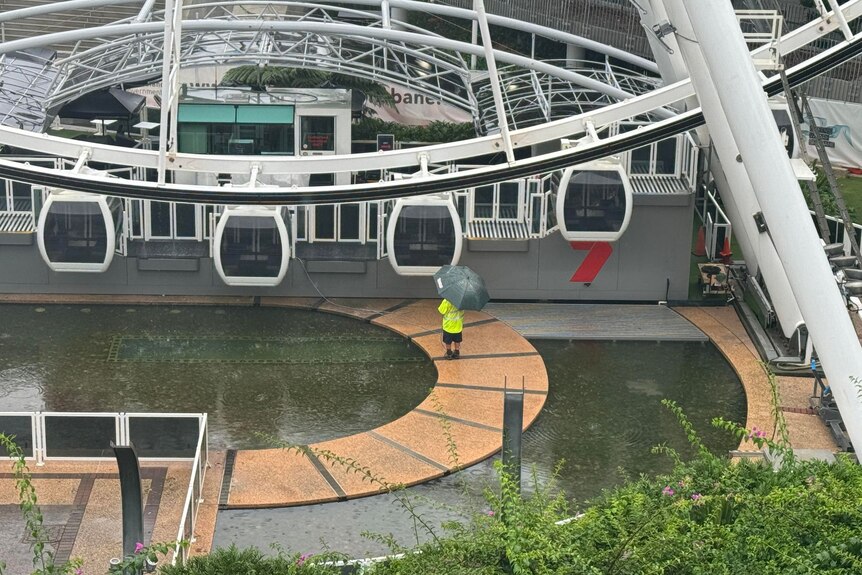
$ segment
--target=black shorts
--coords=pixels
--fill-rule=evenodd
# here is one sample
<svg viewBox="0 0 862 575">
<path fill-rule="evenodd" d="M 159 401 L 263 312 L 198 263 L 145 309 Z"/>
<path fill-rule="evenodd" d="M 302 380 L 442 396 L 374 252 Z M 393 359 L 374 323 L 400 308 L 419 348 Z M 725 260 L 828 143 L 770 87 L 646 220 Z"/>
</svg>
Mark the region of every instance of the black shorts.
<svg viewBox="0 0 862 575">
<path fill-rule="evenodd" d="M 456 333 L 451 333 L 443 330 L 443 344 L 459 343 L 463 342 L 462 341 L 462 332 Z"/>
</svg>

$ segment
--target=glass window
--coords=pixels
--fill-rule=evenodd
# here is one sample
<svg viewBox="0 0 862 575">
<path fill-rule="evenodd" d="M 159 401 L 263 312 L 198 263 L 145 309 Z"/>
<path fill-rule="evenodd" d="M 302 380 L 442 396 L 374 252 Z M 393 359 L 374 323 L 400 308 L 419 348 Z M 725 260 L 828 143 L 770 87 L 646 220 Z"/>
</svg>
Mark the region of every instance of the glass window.
<svg viewBox="0 0 862 575">
<path fill-rule="evenodd" d="M 204 154 L 208 153 L 208 141 L 207 136 L 208 124 L 194 124 L 182 123 L 178 125 L 178 151 L 182 153 L 189 153 Z"/>
<path fill-rule="evenodd" d="M 277 277 L 281 267 L 283 252 L 280 235 L 275 218 L 251 216 L 229 216 L 220 243 L 220 255 L 224 274 L 228 277 Z"/>
<path fill-rule="evenodd" d="M 169 202 L 151 201 L 149 205 L 150 235 L 153 237 L 171 237 L 171 205 Z"/>
<path fill-rule="evenodd" d="M 319 205 L 314 207 L 315 212 L 315 239 L 335 240 L 335 205 Z"/>
<path fill-rule="evenodd" d="M 370 202 L 366 205 L 368 206 L 367 225 L 367 241 L 376 241 L 378 236 L 378 218 L 379 208 L 377 202 Z"/>
<path fill-rule="evenodd" d="M 50 262 L 77 263 L 103 263 L 107 256 L 107 226 L 98 202 L 72 202 L 55 201 L 51 205 L 42 231 L 46 253 Z"/>
<path fill-rule="evenodd" d="M 309 179 L 309 186 L 313 187 L 320 186 L 329 186 L 334 185 L 334 174 L 310 174 Z"/>
<path fill-rule="evenodd" d="M 294 124 L 285 124 L 287 125 L 280 124 L 266 125 L 258 126 L 259 134 L 257 138 L 260 144 L 260 154 L 267 154 L 294 155 Z"/>
<path fill-rule="evenodd" d="M 676 154 L 677 140 L 675 137 L 658 142 L 656 146 L 656 165 L 655 174 L 674 174 L 676 166 Z"/>
<path fill-rule="evenodd" d="M 474 207 L 473 214 L 474 218 L 493 218 L 494 187 L 490 185 L 475 188 L 474 195 Z"/>
<path fill-rule="evenodd" d="M 630 172 L 633 174 L 647 174 L 650 172 L 651 146 L 646 146 L 644 147 L 635 149 L 631 151 L 631 168 Z"/>
<path fill-rule="evenodd" d="M 625 216 L 625 191 L 621 175 L 616 171 L 575 171 L 570 178 L 564 201 L 564 222 L 566 230 L 574 233 L 591 231 L 612 232 L 620 230 Z"/>
<path fill-rule="evenodd" d="M 132 237 L 143 237 L 142 218 L 142 200 L 131 200 L 131 212 L 130 217 L 132 230 L 131 231 Z"/>
<path fill-rule="evenodd" d="M 7 199 L 7 194 L 6 190 L 7 182 L 6 180 L 0 179 L 0 211 L 11 211 Z"/>
<path fill-rule="evenodd" d="M 196 215 L 197 211 L 197 206 L 193 204 L 175 203 L 176 229 L 176 237 L 190 238 L 191 237 L 197 237 Z"/>
<path fill-rule="evenodd" d="M 447 206 L 404 205 L 399 215 L 394 235 L 394 255 L 399 266 L 424 266 L 433 267 L 451 264 L 454 254 L 456 241 L 454 224 Z"/>
<path fill-rule="evenodd" d="M 503 182 L 499 184 L 499 217 L 503 219 L 517 219 L 518 217 L 520 183 L 516 182 Z"/>
<path fill-rule="evenodd" d="M 234 137 L 234 124 L 209 124 L 207 130 L 207 153 L 219 155 L 227 155 L 231 154 L 230 147 L 230 142 Z"/>
<path fill-rule="evenodd" d="M 331 116 L 305 116 L 301 118 L 301 142 L 302 150 L 311 152 L 316 151 L 334 151 L 334 132 L 335 118 Z"/>
<path fill-rule="evenodd" d="M 306 225 L 307 219 L 306 206 L 298 206 L 295 213 L 296 223 L 296 240 L 304 240 L 307 238 L 307 234 Z"/>
<path fill-rule="evenodd" d="M 339 230 L 339 239 L 344 240 L 360 240 L 360 204 L 353 204 L 342 204 L 340 207 Z"/>
<path fill-rule="evenodd" d="M 13 211 L 30 211 L 32 207 L 31 185 L 27 183 L 12 181 L 12 189 Z"/>
</svg>

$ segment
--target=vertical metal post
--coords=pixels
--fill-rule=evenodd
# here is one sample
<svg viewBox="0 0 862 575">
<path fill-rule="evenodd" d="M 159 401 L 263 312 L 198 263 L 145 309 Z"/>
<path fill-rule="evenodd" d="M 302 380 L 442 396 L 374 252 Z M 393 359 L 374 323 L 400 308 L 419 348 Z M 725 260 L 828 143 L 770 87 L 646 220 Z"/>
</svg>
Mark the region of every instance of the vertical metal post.
<svg viewBox="0 0 862 575">
<path fill-rule="evenodd" d="M 517 390 L 505 389 L 504 394 L 503 427 L 502 440 L 502 463 L 505 472 L 511 475 L 520 490 L 521 482 L 521 457 L 522 445 L 524 393 L 523 389 Z"/>
<path fill-rule="evenodd" d="M 471 24 L 471 42 L 473 45 L 477 44 L 478 38 L 478 22 L 474 19 Z M 475 54 L 471 54 L 470 59 L 470 69 L 475 71 L 477 63 L 477 57 Z"/>
<path fill-rule="evenodd" d="M 492 93 L 494 98 L 497 121 L 508 163 L 515 162 L 512 142 L 509 131 L 499 78 L 497 70 L 489 28 L 483 0 L 474 0 L 474 9 L 476 13 L 478 24 L 481 31 L 483 45 Z"/>
<path fill-rule="evenodd" d="M 849 41 L 853 38 L 853 34 L 841 9 L 837 0 L 828 0 L 830 6 L 833 10 L 834 16 L 838 21 L 840 29 L 846 40 Z"/>
<path fill-rule="evenodd" d="M 131 444 L 127 446 L 119 446 L 111 442 L 111 446 L 115 452 L 118 468 L 121 492 L 123 547 L 123 557 L 134 556 L 136 544 L 144 540 L 143 519 L 143 501 L 139 462 L 135 449 Z"/>
<path fill-rule="evenodd" d="M 158 184 L 163 185 L 166 181 L 167 155 L 175 151 L 176 143 L 176 129 L 177 121 L 176 114 L 178 102 L 179 67 L 182 14 L 182 0 L 165 0 L 164 23 L 162 81 L 158 167 Z"/>
</svg>

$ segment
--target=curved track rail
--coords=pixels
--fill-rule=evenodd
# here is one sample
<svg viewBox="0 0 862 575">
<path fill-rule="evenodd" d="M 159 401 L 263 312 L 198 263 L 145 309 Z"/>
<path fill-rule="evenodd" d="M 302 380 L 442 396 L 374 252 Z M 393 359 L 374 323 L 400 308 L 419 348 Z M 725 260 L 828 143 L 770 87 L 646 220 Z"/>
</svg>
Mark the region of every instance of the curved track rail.
<svg viewBox="0 0 862 575">
<path fill-rule="evenodd" d="M 272 205 L 325 204 L 390 199 L 473 187 L 548 172 L 630 150 L 694 129 L 705 122 L 702 113 L 697 109 L 637 130 L 577 148 L 519 161 L 434 177 L 374 184 L 287 189 L 277 188 L 249 189 L 239 192 L 216 187 L 188 186 L 168 184 L 161 186 L 154 183 L 89 177 L 0 159 L 0 177 L 42 185 L 128 198 L 212 204 L 259 204 Z M 797 86 L 862 53 L 862 33 L 850 42 L 829 50 L 791 70 L 787 76 L 791 86 Z M 775 95 L 783 91 L 780 79 L 776 77 L 763 84 L 767 95 Z"/>
<path fill-rule="evenodd" d="M 84 176 L 0 159 L 0 177 L 43 185 L 120 197 L 211 204 L 256 204 L 273 205 L 324 204 L 389 199 L 461 189 L 549 172 L 637 148 L 690 130 L 704 123 L 700 110 L 693 110 L 640 129 L 576 148 L 504 164 L 498 164 L 450 174 L 374 184 L 344 185 L 310 188 L 247 188 L 241 191 L 208 186 L 165 184 Z M 438 163 L 500 152 L 502 148 L 500 136 L 487 136 L 473 140 L 379 154 L 357 154 L 352 156 L 259 158 L 181 154 L 171 157 L 169 169 L 209 172 L 247 173 L 253 170 L 266 174 L 298 172 L 319 173 L 416 166 L 424 154 L 428 161 Z M 599 126 L 648 113 L 667 112 L 665 107 L 693 94 L 690 82 L 683 81 L 632 99 L 578 115 L 512 132 L 514 147 L 523 147 L 583 132 L 587 120 Z M 0 127 L 0 141 L 51 155 L 130 166 L 157 167 L 158 155 L 153 152 L 80 142 Z M 851 39 L 796 66 L 787 73 L 792 86 L 799 85 L 862 53 L 862 33 Z M 837 28 L 837 24 L 826 20 L 817 20 L 783 37 L 781 46 L 790 52 Z M 848 21 L 862 15 L 862 0 L 853 0 L 842 8 Z M 764 83 L 764 90 L 771 96 L 782 91 L 779 79 L 775 77 Z"/>
</svg>

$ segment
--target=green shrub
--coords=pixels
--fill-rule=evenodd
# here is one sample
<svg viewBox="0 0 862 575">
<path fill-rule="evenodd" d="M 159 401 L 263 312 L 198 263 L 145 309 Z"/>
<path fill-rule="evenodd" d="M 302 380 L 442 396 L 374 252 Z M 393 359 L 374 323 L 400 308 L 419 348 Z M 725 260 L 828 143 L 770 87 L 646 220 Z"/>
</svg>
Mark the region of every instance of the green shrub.
<svg viewBox="0 0 862 575">
<path fill-rule="evenodd" d="M 286 554 L 280 550 L 275 556 L 266 556 L 257 548 L 238 549 L 234 546 L 217 549 L 208 555 L 192 557 L 184 566 L 166 566 L 159 571 L 164 575 L 317 575 L 340 574 L 341 570 L 337 567 L 325 564 L 343 559 L 342 555 L 330 554 L 312 555 Z"/>
</svg>

